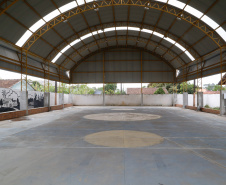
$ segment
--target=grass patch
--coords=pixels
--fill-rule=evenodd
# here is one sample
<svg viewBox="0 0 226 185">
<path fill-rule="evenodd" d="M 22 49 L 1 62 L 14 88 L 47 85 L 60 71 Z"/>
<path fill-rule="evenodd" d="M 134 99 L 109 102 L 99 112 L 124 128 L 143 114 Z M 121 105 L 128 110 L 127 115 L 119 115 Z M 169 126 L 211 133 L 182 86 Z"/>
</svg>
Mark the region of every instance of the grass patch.
<svg viewBox="0 0 226 185">
<path fill-rule="evenodd" d="M 208 104 L 203 107 L 206 108 L 216 110 L 220 110 L 220 107 L 210 107 Z"/>
</svg>

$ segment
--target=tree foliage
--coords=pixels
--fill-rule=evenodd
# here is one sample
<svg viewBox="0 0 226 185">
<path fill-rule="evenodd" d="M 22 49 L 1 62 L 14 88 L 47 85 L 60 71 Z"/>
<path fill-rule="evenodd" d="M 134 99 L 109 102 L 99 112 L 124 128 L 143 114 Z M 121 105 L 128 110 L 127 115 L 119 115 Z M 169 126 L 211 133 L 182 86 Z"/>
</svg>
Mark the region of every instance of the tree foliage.
<svg viewBox="0 0 226 185">
<path fill-rule="evenodd" d="M 105 92 L 115 92 L 115 91 L 117 88 L 117 84 L 115 83 L 111 84 L 106 84 L 105 87 Z"/>
<path fill-rule="evenodd" d="M 176 85 L 172 83 L 149 83 L 148 86 L 150 88 L 154 87 L 157 88 L 166 88 L 169 94 L 173 94 L 173 92 L 180 94 L 182 94 L 184 89 L 184 92 L 188 92 L 189 94 L 193 94 L 194 92 L 194 85 L 189 83 L 190 82 L 182 82 L 184 83 L 179 83 Z"/>
<path fill-rule="evenodd" d="M 165 94 L 165 93 L 162 87 L 161 87 L 157 89 L 154 94 Z"/>
<path fill-rule="evenodd" d="M 215 85 L 213 89 L 213 91 L 221 91 L 221 85 Z M 222 90 L 226 90 L 226 87 L 223 87 Z"/>
<path fill-rule="evenodd" d="M 76 85 L 71 87 L 71 93 L 74 94 L 94 94 L 95 90 L 92 88 L 88 87 L 88 85 L 84 84 L 80 85 Z"/>
</svg>

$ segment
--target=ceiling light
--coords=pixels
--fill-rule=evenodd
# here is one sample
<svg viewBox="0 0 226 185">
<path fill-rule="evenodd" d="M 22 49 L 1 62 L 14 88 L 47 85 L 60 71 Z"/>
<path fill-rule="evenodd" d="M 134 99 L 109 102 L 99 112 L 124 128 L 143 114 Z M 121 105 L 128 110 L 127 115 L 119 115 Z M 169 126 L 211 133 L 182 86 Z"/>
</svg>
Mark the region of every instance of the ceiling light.
<svg viewBox="0 0 226 185">
<path fill-rule="evenodd" d="M 64 17 L 62 15 L 62 19 L 64 23 L 65 23 L 69 21 Z"/>
<path fill-rule="evenodd" d="M 99 11 L 99 9 L 97 5 L 95 4 L 92 6 L 94 7 L 94 11 Z"/>
<path fill-rule="evenodd" d="M 177 20 L 181 20 L 181 19 L 183 16 L 183 14 L 179 14 L 177 18 Z"/>
<path fill-rule="evenodd" d="M 144 8 L 144 9 L 149 10 L 150 3 L 148 2 Z"/>
</svg>

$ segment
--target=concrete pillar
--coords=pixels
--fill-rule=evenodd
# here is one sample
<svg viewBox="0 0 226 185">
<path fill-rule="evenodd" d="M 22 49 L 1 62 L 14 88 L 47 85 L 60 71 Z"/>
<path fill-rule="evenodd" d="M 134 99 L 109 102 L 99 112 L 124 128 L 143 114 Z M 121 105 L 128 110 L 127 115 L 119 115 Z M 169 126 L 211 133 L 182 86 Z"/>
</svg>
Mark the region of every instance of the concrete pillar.
<svg viewBox="0 0 226 185">
<path fill-rule="evenodd" d="M 174 93 L 173 96 L 173 105 L 174 107 L 177 103 L 177 94 Z"/>
<path fill-rule="evenodd" d="M 189 93 L 185 92 L 183 94 L 183 107 L 185 110 L 186 106 L 188 106 L 188 94 Z"/>
<path fill-rule="evenodd" d="M 64 93 L 62 93 L 62 103 L 64 109 Z"/>
<path fill-rule="evenodd" d="M 63 105 L 63 109 L 64 107 L 64 93 L 58 93 L 59 101 L 59 105 Z"/>
<path fill-rule="evenodd" d="M 198 111 L 202 110 L 200 109 L 203 108 L 203 92 L 197 92 L 197 111 Z"/>
<path fill-rule="evenodd" d="M 141 106 L 143 106 L 143 93 L 141 93 Z"/>
<path fill-rule="evenodd" d="M 105 106 L 105 93 L 103 93 L 103 106 Z"/>
<path fill-rule="evenodd" d="M 48 107 L 49 112 L 50 110 L 50 93 L 48 92 L 44 92 L 44 107 Z"/>
<path fill-rule="evenodd" d="M 220 92 L 220 114 L 221 116 L 226 115 L 226 90 L 224 90 Z"/>
<path fill-rule="evenodd" d="M 26 110 L 26 115 L 28 115 L 28 91 L 21 91 L 20 94 L 20 110 Z"/>
<path fill-rule="evenodd" d="M 73 94 L 69 94 L 69 103 L 72 104 L 73 104 Z"/>
</svg>

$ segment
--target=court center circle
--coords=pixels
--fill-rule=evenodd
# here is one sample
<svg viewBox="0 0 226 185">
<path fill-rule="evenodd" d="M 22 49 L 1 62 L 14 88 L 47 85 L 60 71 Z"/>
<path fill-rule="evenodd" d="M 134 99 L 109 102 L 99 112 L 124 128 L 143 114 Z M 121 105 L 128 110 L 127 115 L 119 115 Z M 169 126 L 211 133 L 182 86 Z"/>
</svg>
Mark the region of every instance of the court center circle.
<svg viewBox="0 0 226 185">
<path fill-rule="evenodd" d="M 151 146 L 162 143 L 164 140 L 164 138 L 158 135 L 153 133 L 137 131 L 123 130 L 114 130 L 112 131 L 106 131 L 94 133 L 89 135 L 85 136 L 84 140 L 89 143 L 95 145 L 118 148 L 131 148 L 140 147 Z"/>
<path fill-rule="evenodd" d="M 108 113 L 92 114 L 84 116 L 85 119 L 97 120 L 106 121 L 137 121 L 150 120 L 157 119 L 161 118 L 161 116 L 152 114 L 134 113 L 128 112 L 120 112 L 116 113 L 116 112 L 114 113 Z"/>
</svg>

